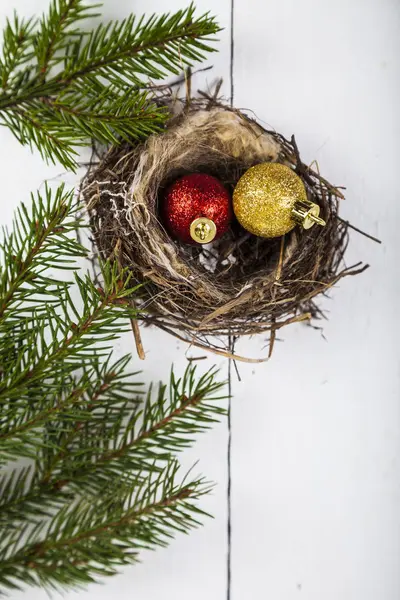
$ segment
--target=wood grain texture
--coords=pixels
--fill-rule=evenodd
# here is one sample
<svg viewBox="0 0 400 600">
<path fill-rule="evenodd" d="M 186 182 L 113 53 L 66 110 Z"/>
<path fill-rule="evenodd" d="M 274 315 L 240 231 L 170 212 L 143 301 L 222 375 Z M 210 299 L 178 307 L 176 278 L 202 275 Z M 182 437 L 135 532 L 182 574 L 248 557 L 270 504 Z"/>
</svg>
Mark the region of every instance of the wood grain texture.
<svg viewBox="0 0 400 600">
<path fill-rule="evenodd" d="M 347 188 L 341 216 L 384 241 L 381 247 L 354 232 L 348 255 L 348 265 L 361 259 L 371 264 L 371 269 L 359 277 L 346 280 L 323 303 L 330 320 L 321 324 L 324 334 L 299 324 L 278 333 L 271 360 L 263 365 L 239 365 L 240 382 L 232 362 L 231 514 L 231 586 L 227 597 L 227 462 L 228 432 L 226 423 L 203 437 L 184 460 L 188 467 L 199 457 L 198 470 L 219 484 L 205 506 L 216 518 L 188 537 L 179 537 L 169 549 L 144 556 L 144 563 L 80 595 L 88 599 L 187 600 L 397 600 L 400 596 L 400 366 L 397 342 L 400 332 L 397 315 L 400 284 L 395 276 L 400 258 L 397 229 L 400 218 L 398 179 L 400 117 L 398 108 L 400 97 L 400 6 L 397 0 L 282 0 L 278 3 L 258 0 L 198 0 L 197 8 L 218 13 L 222 27 L 220 53 L 207 61 L 215 67 L 193 82 L 194 91 L 223 75 L 225 97 L 233 96 L 235 106 L 254 110 L 258 118 L 289 137 L 294 132 L 305 162 L 317 161 L 322 173 L 332 182 Z M 6 129 L 0 132 L 0 158 L 2 166 L 2 224 L 10 223 L 13 208 L 47 179 L 65 180 L 73 186 L 78 180 L 58 167 L 46 167 L 38 156 L 19 146 Z M 167 378 L 171 362 L 182 371 L 187 357 L 203 354 L 156 330 L 144 330 L 141 337 L 147 360 L 141 364 L 147 381 Z M 131 11 L 171 11 L 186 5 L 185 0 L 159 0 L 114 2 L 105 0 L 105 18 L 121 17 Z M 14 8 L 23 16 L 46 9 L 48 0 L 16 0 L 0 5 L 0 24 Z M 252 357 L 269 352 L 262 338 L 240 341 L 236 351 Z M 42 590 L 11 594 L 12 600 L 45 600 L 49 596 Z M 126 336 L 116 350 L 119 355 L 134 349 L 132 336 Z M 217 360 L 213 355 L 201 363 L 203 368 Z M 229 365 L 222 359 L 218 362 L 225 373 Z M 65 599 L 73 600 L 81 594 L 67 593 Z"/>
<path fill-rule="evenodd" d="M 305 163 L 317 161 L 322 174 L 335 184 L 346 186 L 341 216 L 384 241 L 380 246 L 354 232 L 346 260 L 349 265 L 361 258 L 372 266 L 366 273 L 340 284 L 323 303 L 330 320 L 322 323 L 323 333 L 299 325 L 280 331 L 270 363 L 255 368 L 240 366 L 242 384 L 234 384 L 233 421 L 233 600 L 250 599 L 365 600 L 400 598 L 400 513 L 399 509 L 400 487 L 400 383 L 397 305 L 400 289 L 398 279 L 394 278 L 400 256 L 397 229 L 400 215 L 397 178 L 399 157 L 399 45 L 400 5 L 390 1 L 284 0 L 278 4 L 257 0 L 237 1 L 235 19 L 235 105 L 251 107 L 258 117 L 290 138 L 294 132 Z M 240 343 L 237 350 L 246 354 L 258 344 L 253 340 Z"/>
</svg>

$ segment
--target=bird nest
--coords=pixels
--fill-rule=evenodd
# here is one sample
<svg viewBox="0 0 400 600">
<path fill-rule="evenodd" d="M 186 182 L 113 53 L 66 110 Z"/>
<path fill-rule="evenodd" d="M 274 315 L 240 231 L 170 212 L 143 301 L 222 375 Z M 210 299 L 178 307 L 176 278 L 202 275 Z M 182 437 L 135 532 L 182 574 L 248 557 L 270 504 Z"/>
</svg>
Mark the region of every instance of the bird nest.
<svg viewBox="0 0 400 600">
<path fill-rule="evenodd" d="M 123 144 L 105 151 L 89 170 L 82 184 L 82 194 L 88 207 L 98 253 L 104 259 L 117 260 L 119 265 L 130 270 L 135 281 L 144 284 L 135 298 L 141 322 L 154 325 L 193 345 L 229 355 L 227 338 L 268 332 L 271 352 L 277 331 L 289 324 L 301 321 L 309 322 L 322 315 L 315 298 L 325 293 L 344 276 L 360 272 L 365 267 L 344 268 L 343 257 L 348 241 L 348 224 L 338 216 L 338 205 L 343 193 L 321 176 L 317 168 L 312 168 L 301 161 L 295 139 L 288 140 L 278 133 L 266 130 L 257 122 L 245 114 L 206 97 L 183 104 L 175 101 L 167 106 L 171 116 L 163 132 L 148 137 L 143 143 Z M 232 192 L 241 175 L 252 165 L 274 160 L 291 167 L 303 181 L 309 199 L 318 204 L 328 225 L 305 230 L 297 227 L 280 239 L 265 239 L 251 235 L 234 222 L 226 235 L 207 246 L 183 244 L 171 238 L 162 223 L 160 211 L 164 191 L 171 182 L 185 173 L 200 172 L 216 176 Z M 135 339 L 140 340 L 137 325 Z"/>
</svg>

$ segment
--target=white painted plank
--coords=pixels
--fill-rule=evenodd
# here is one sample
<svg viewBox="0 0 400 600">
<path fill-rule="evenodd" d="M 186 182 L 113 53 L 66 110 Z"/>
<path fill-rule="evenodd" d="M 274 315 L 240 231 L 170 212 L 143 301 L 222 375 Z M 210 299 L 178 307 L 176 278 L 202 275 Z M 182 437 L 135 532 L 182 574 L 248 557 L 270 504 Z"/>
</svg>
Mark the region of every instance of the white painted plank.
<svg viewBox="0 0 400 600">
<path fill-rule="evenodd" d="M 235 105 L 254 109 L 259 118 L 289 137 L 294 132 L 306 163 L 316 159 L 329 180 L 347 187 L 347 200 L 343 203 L 342 214 L 358 226 L 383 239 L 381 247 L 354 233 L 347 257 L 348 265 L 361 259 L 371 264 L 371 269 L 357 279 L 344 280 L 324 303 L 330 320 L 323 324 L 326 341 L 318 332 L 298 325 L 280 333 L 285 342 L 277 344 L 272 361 L 260 367 L 240 367 L 243 383 L 235 385 L 233 411 L 233 600 L 295 599 L 320 600 L 397 600 L 400 596 L 400 475 L 399 462 L 400 438 L 398 319 L 399 280 L 396 276 L 400 254 L 398 248 L 399 201 L 398 197 L 399 71 L 399 40 L 400 6 L 396 1 L 347 0 L 284 0 L 274 3 L 261 0 L 235 1 Z M 261 339 L 241 343 L 240 352 L 264 352 Z"/>
<path fill-rule="evenodd" d="M 226 460 L 227 426 L 226 421 L 208 434 L 203 435 L 193 450 L 185 452 L 182 462 L 187 469 L 200 459 L 194 472 L 206 475 L 209 480 L 217 483 L 214 493 L 201 504 L 216 519 L 206 521 L 205 527 L 194 532 L 189 536 L 179 536 L 168 549 L 146 554 L 141 565 L 125 569 L 123 574 L 107 581 L 103 586 L 92 586 L 85 595 L 86 599 L 107 600 L 116 596 L 121 600 L 135 598 L 174 600 L 185 600 L 190 596 L 191 600 L 220 600 L 226 594 L 226 485 L 227 477 Z M 0 162 L 2 166 L 2 224 L 10 223 L 13 210 L 21 200 L 28 201 L 30 190 L 36 190 L 46 178 L 58 177 L 59 181 L 66 180 L 72 185 L 78 183 L 78 177 L 62 173 L 62 167 L 51 167 L 44 165 L 38 154 L 31 155 L 29 149 L 20 147 L 7 130 L 2 128 L 0 140 Z M 149 329 L 143 331 L 143 340 L 148 359 L 143 363 L 135 360 L 134 369 L 143 368 L 145 381 L 167 380 L 171 364 L 175 365 L 176 372 L 183 372 L 187 364 L 186 347 L 160 331 Z M 218 14 L 221 24 L 226 30 L 220 34 L 220 53 L 212 55 L 206 64 L 215 66 L 214 70 L 196 77 L 196 84 L 204 90 L 214 79 L 222 76 L 228 81 L 229 69 L 229 28 L 230 0 L 221 0 L 213 6 L 205 0 L 197 2 L 198 12 L 205 12 L 211 9 Z M 171 0 L 167 6 L 160 0 L 152 0 L 145 3 L 130 1 L 119 3 L 107 0 L 104 7 L 105 19 L 120 18 L 132 11 L 160 12 L 171 11 L 187 6 L 185 0 Z M 0 6 L 0 23 L 4 24 L 4 19 L 15 8 L 20 15 L 40 14 L 48 5 L 47 0 L 14 0 L 12 8 L 9 4 Z M 28 596 L 32 600 L 44 600 L 49 597 L 43 590 L 30 590 L 10 595 L 13 600 L 19 600 Z M 127 335 L 116 350 L 117 355 L 132 351 L 132 339 Z M 216 361 L 213 356 L 198 364 L 201 371 L 210 368 Z M 189 350 L 187 356 L 198 356 L 205 353 Z M 66 600 L 71 600 L 78 595 L 71 592 L 65 595 Z M 220 359 L 219 364 L 223 367 L 221 377 L 225 377 L 224 363 Z"/>
</svg>

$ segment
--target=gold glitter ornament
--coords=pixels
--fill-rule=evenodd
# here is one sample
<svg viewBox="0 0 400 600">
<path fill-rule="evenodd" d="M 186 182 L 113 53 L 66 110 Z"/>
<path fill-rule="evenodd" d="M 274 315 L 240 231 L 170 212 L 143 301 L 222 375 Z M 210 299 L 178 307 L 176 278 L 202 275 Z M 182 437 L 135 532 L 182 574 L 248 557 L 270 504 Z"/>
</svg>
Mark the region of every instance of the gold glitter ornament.
<svg viewBox="0 0 400 600">
<path fill-rule="evenodd" d="M 282 236 L 290 231 L 299 223 L 304 229 L 308 229 L 316 223 L 323 226 L 327 223 L 319 217 L 320 207 L 316 204 L 308 200 L 305 187 L 302 181 L 291 168 L 279 163 L 263 163 L 254 166 L 247 170 L 236 185 L 233 195 L 233 207 L 236 217 L 241 225 L 249 232 L 260 237 L 271 238 Z"/>
</svg>

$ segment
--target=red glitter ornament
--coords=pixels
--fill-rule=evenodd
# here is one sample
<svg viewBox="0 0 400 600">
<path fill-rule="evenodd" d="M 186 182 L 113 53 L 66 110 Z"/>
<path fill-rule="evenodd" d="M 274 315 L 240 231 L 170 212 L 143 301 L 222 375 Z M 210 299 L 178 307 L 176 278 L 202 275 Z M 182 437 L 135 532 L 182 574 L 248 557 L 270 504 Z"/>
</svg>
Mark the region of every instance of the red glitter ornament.
<svg viewBox="0 0 400 600">
<path fill-rule="evenodd" d="M 211 175 L 200 173 L 194 173 L 182 177 L 177 180 L 166 190 L 162 207 L 162 214 L 165 226 L 173 236 L 183 242 L 190 243 L 207 243 L 222 236 L 228 229 L 233 215 L 230 195 L 221 182 Z"/>
</svg>

